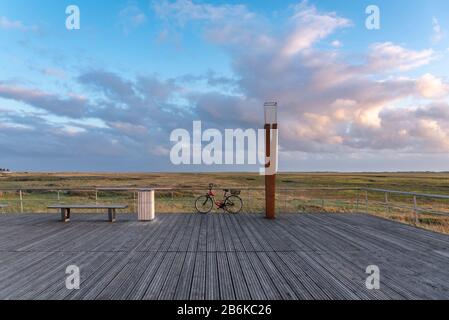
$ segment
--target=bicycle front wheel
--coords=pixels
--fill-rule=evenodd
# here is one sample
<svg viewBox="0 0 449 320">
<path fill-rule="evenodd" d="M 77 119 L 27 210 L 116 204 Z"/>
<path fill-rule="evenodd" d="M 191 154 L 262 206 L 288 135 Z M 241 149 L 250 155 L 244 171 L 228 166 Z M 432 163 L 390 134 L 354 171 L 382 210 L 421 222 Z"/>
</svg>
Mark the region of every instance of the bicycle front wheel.
<svg viewBox="0 0 449 320">
<path fill-rule="evenodd" d="M 211 198 L 207 196 L 204 195 L 197 198 L 195 204 L 196 209 L 199 213 L 206 214 L 210 212 L 212 210 L 213 206 L 213 202 Z"/>
<path fill-rule="evenodd" d="M 224 206 L 226 211 L 233 214 L 237 214 L 241 211 L 243 206 L 243 202 L 241 198 L 237 196 L 234 195 L 228 196 L 225 201 L 225 206 Z"/>
</svg>

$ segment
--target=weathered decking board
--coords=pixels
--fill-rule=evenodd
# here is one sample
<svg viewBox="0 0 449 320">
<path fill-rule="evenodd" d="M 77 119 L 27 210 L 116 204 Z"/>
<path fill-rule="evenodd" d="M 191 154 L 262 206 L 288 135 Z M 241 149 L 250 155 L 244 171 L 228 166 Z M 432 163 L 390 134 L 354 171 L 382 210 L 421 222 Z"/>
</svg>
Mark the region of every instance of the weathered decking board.
<svg viewBox="0 0 449 320">
<path fill-rule="evenodd" d="M 135 215 L 119 215 L 116 224 L 106 223 L 102 214 L 76 214 L 69 225 L 59 222 L 57 214 L 0 214 L 0 299 L 259 299 L 449 299 L 449 236 L 423 230 L 371 216 L 352 214 L 281 214 L 276 221 L 269 221 L 256 214 L 229 215 L 223 214 L 160 214 L 154 222 L 137 222 Z M 79 265 L 81 272 L 81 289 L 70 291 L 65 288 L 65 268 L 72 264 Z M 381 272 L 381 290 L 367 290 L 365 285 L 367 265 L 378 265 Z"/>
</svg>

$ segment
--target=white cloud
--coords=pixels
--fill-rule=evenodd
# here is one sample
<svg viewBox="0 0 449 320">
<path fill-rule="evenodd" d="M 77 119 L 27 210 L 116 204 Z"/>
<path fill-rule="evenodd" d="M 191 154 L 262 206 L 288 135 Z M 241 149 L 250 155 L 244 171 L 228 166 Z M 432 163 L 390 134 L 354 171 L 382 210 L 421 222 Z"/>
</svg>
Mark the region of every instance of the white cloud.
<svg viewBox="0 0 449 320">
<path fill-rule="evenodd" d="M 334 13 L 319 13 L 315 7 L 307 5 L 307 2 L 303 2 L 295 7 L 295 12 L 291 19 L 291 22 L 294 27 L 294 31 L 290 33 L 281 51 L 284 55 L 289 56 L 294 55 L 303 50 L 311 48 L 316 42 L 327 37 L 339 28 L 347 27 L 351 25 L 349 20 L 338 16 Z"/>
<path fill-rule="evenodd" d="M 88 108 L 89 101 L 79 96 L 69 94 L 65 99 L 55 94 L 49 93 L 39 89 L 35 89 L 13 85 L 0 83 L 0 97 L 21 102 L 36 108 L 47 111 L 51 114 L 76 118 L 81 118 Z"/>
<path fill-rule="evenodd" d="M 170 149 L 162 146 L 157 146 L 153 148 L 152 147 L 151 151 L 150 151 L 152 155 L 159 156 L 163 156 L 165 157 L 169 155 L 170 153 Z"/>
<path fill-rule="evenodd" d="M 335 40 L 331 42 L 331 46 L 336 48 L 340 48 L 342 45 L 341 41 L 337 40 Z"/>
<path fill-rule="evenodd" d="M 419 51 L 409 50 L 391 42 L 385 42 L 383 43 L 376 43 L 370 46 L 370 50 L 371 52 L 369 56 L 369 66 L 374 70 L 395 71 L 397 70 L 402 71 L 407 71 L 422 66 L 426 65 L 436 58 L 435 53 L 432 49 L 427 49 Z"/>
<path fill-rule="evenodd" d="M 40 90 L 0 84 L 0 96 L 6 99 L 16 100 L 57 115 L 75 118 L 89 117 L 105 123 L 105 128 L 92 128 L 76 125 L 86 130 L 75 133 L 77 140 L 55 140 L 54 135 L 46 135 L 48 125 L 33 119 L 28 120 L 44 133 L 40 143 L 37 134 L 26 138 L 36 145 L 51 148 L 51 144 L 64 147 L 64 152 L 84 150 L 84 154 L 101 151 L 124 155 L 128 158 L 151 155 L 165 157 L 168 151 L 168 132 L 175 128 L 190 128 L 192 120 L 200 119 L 210 127 L 223 128 L 250 127 L 259 128 L 262 121 L 262 105 L 265 100 L 279 100 L 280 140 L 284 154 L 300 154 L 318 158 L 324 155 L 362 159 L 366 153 L 396 156 L 403 153 L 418 153 L 449 152 L 449 105 L 442 100 L 448 90 L 446 81 L 428 73 L 416 79 L 404 72 L 427 65 L 435 59 L 435 52 L 430 49 L 415 50 L 390 42 L 373 44 L 355 65 L 352 58 L 339 50 L 320 50 L 317 44 L 342 28 L 351 25 L 349 21 L 332 13 L 321 12 L 305 3 L 295 7 L 291 19 L 284 25 L 258 24 L 259 17 L 244 6 L 199 4 L 186 0 L 156 4 L 160 17 L 183 23 L 193 20 L 203 26 L 206 39 L 221 46 L 229 56 L 234 73 L 232 80 L 212 74 L 197 78 L 181 77 L 169 80 L 161 80 L 154 77 L 126 77 L 102 70 L 91 71 L 77 78 L 79 83 L 87 88 L 87 97 L 72 95 L 68 99 Z M 194 81 L 208 82 L 209 92 L 195 90 L 188 86 Z M 8 115 L 7 123 L 15 123 L 26 126 L 26 121 Z M 237 93 L 216 89 L 224 85 L 238 86 Z M 278 30 L 282 30 L 282 37 L 273 37 Z M 7 141 L 2 143 L 10 148 L 14 147 Z"/>
<path fill-rule="evenodd" d="M 142 25 L 147 21 L 147 17 L 143 11 L 139 7 L 134 4 L 130 4 L 119 12 L 119 23 L 122 28 L 124 33 L 127 34 L 133 29 L 138 27 Z"/>
<path fill-rule="evenodd" d="M 436 98 L 444 96 L 449 94 L 449 85 L 445 83 L 440 79 L 436 77 L 431 74 L 427 73 L 420 78 L 417 82 L 417 88 L 419 92 L 423 97 L 428 98 Z"/>
<path fill-rule="evenodd" d="M 63 79 L 67 77 L 67 75 L 65 71 L 61 69 L 57 68 L 53 68 L 49 67 L 51 68 L 45 68 L 41 71 L 44 75 L 53 77 Z"/>
<path fill-rule="evenodd" d="M 265 28 L 265 18 L 252 12 L 244 5 L 222 4 L 218 5 L 203 3 L 196 3 L 190 0 L 178 0 L 173 2 L 164 0 L 160 2 L 155 2 L 154 9 L 157 15 L 161 18 L 174 23 L 175 27 L 176 25 L 181 27 L 185 24 L 191 21 L 195 21 L 204 24 L 204 34 L 209 41 L 223 45 L 245 44 L 249 42 L 257 44 L 259 48 L 272 46 L 274 42 L 270 35 L 264 34 Z M 168 34 L 167 29 L 163 33 Z"/>
<path fill-rule="evenodd" d="M 202 4 L 197 4 L 190 0 L 178 0 L 173 2 L 165 0 L 164 1 L 156 2 L 154 6 L 155 11 L 160 17 L 175 20 L 180 23 L 184 23 L 191 20 L 211 20 L 209 21 L 225 20 L 229 18 L 250 19 L 255 16 L 253 13 L 247 10 L 246 6 L 242 5 L 232 5 L 226 4 L 222 5 Z"/>
<path fill-rule="evenodd" d="M 433 29 L 432 42 L 435 44 L 440 42 L 444 37 L 444 33 L 440 24 L 437 18 L 434 17 L 432 20 Z"/>
<path fill-rule="evenodd" d="M 25 32 L 28 31 L 37 31 L 39 27 L 33 26 L 29 26 L 25 25 L 22 21 L 16 20 L 11 20 L 9 19 L 5 16 L 0 16 L 0 29 L 11 30 L 17 30 Z"/>
<path fill-rule="evenodd" d="M 332 153 L 356 153 L 360 150 L 395 150 L 403 152 L 426 150 L 444 150 L 445 143 L 439 147 L 434 143 L 443 136 L 435 130 L 430 131 L 431 137 L 423 135 L 423 131 L 413 131 L 414 125 L 429 127 L 429 123 L 423 122 L 414 111 L 406 111 L 399 106 L 424 97 L 432 100 L 444 94 L 446 88 L 443 81 L 429 74 L 417 79 L 410 78 L 403 72 L 430 64 L 437 57 L 433 49 L 413 50 L 391 42 L 376 43 L 371 46 L 363 64 L 352 65 L 350 58 L 339 52 L 325 52 L 317 49 L 316 44 L 340 29 L 351 25 L 350 21 L 333 13 L 322 12 L 304 2 L 295 7 L 288 23 L 280 28 L 286 32 L 282 37 L 271 37 L 272 26 L 263 32 L 250 24 L 231 23 L 225 27 L 219 23 L 223 30 L 232 29 L 221 40 L 211 39 L 229 49 L 242 97 L 230 97 L 223 93 L 197 94 L 189 98 L 198 113 L 198 117 L 215 125 L 257 126 L 259 122 L 260 107 L 265 99 L 278 98 L 281 107 L 279 116 L 283 124 L 281 139 L 285 152 Z M 177 1 L 177 10 L 170 13 L 185 22 L 192 18 L 207 19 L 204 10 L 218 11 L 212 15 L 222 18 L 225 10 L 214 7 L 198 7 L 190 1 Z M 237 40 L 231 35 L 258 34 Z M 342 43 L 335 41 L 330 44 L 337 48 Z M 194 11 L 186 10 L 193 4 Z M 247 15 L 246 8 L 239 14 Z M 270 41 L 261 42 L 262 36 Z M 421 113 L 428 108 L 423 105 Z M 393 120 L 393 115 L 402 118 Z M 220 110 L 227 110 L 226 116 Z M 238 50 L 243 45 L 246 50 Z M 294 56 L 300 59 L 290 59 Z"/>
</svg>

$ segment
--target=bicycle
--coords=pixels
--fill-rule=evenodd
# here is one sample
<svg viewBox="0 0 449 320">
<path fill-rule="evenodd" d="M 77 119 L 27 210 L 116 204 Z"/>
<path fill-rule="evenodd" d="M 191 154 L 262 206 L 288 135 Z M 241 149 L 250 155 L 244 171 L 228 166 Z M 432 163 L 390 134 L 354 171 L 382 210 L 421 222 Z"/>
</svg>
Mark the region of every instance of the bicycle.
<svg viewBox="0 0 449 320">
<path fill-rule="evenodd" d="M 209 184 L 209 189 L 206 195 L 203 195 L 197 198 L 195 202 L 195 207 L 199 213 L 206 214 L 212 211 L 214 204 L 216 205 L 217 209 L 222 209 L 228 213 L 237 214 L 242 210 L 243 206 L 243 201 L 240 197 L 240 190 L 232 189 L 223 189 L 224 193 L 222 201 L 216 201 L 215 194 L 212 190 L 214 186 L 213 184 Z"/>
</svg>

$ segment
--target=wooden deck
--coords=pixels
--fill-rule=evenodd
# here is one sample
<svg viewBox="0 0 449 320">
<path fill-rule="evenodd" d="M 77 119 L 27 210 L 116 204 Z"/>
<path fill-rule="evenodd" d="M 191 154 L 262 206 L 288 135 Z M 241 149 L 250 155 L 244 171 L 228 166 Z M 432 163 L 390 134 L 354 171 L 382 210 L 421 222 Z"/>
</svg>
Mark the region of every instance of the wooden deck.
<svg viewBox="0 0 449 320">
<path fill-rule="evenodd" d="M 264 220 L 260 215 L 218 215 L 173 214 L 159 215 L 155 222 L 139 223 L 134 215 L 118 215 L 118 223 L 112 224 L 104 221 L 104 215 L 75 214 L 69 224 L 60 223 L 59 214 L 18 215 L 0 214 L 0 299 L 263 299 L 449 299 L 449 237 L 369 216 L 361 215 L 304 214 L 282 215 L 275 221 Z M 65 268 L 72 264 L 79 265 L 81 272 L 81 290 L 68 291 L 65 287 Z M 365 270 L 368 265 L 378 265 L 381 273 L 381 290 L 367 290 L 365 286 Z"/>
</svg>

